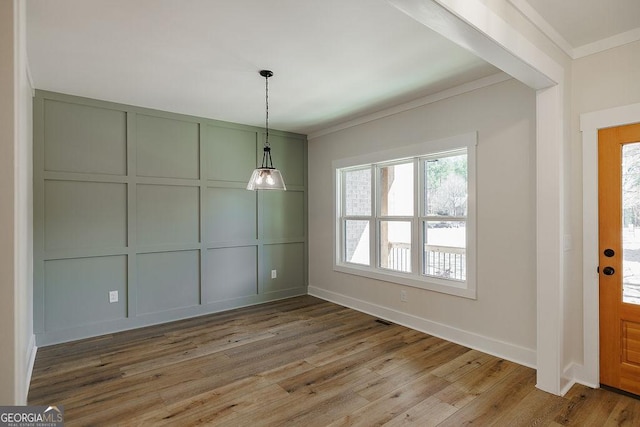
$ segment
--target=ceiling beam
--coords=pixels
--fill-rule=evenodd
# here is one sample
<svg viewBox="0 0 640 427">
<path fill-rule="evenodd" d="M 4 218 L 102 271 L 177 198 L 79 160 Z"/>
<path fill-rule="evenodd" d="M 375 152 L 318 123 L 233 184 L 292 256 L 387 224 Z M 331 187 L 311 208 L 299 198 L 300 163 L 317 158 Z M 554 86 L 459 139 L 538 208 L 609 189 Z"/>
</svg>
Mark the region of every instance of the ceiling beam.
<svg viewBox="0 0 640 427">
<path fill-rule="evenodd" d="M 547 88 L 561 81 L 563 77 L 563 70 L 555 62 L 546 60 L 547 55 L 507 24 L 498 16 L 486 7 L 476 2 L 453 0 L 386 0 L 392 5 L 417 21 L 536 90 Z"/>
</svg>

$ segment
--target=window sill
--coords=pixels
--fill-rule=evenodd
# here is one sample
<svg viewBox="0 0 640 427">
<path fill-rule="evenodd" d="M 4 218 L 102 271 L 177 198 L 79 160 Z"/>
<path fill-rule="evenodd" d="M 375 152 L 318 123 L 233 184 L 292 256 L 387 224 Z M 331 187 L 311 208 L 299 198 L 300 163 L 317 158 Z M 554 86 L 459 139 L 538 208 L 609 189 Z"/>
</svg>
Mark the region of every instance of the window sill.
<svg viewBox="0 0 640 427">
<path fill-rule="evenodd" d="M 475 286 L 468 280 L 464 282 L 453 281 L 426 276 L 419 276 L 398 272 L 388 271 L 377 269 L 375 270 L 370 267 L 353 264 L 334 264 L 333 270 L 338 272 L 365 277 L 377 280 L 409 286 L 413 287 L 476 300 L 477 299 Z"/>
</svg>

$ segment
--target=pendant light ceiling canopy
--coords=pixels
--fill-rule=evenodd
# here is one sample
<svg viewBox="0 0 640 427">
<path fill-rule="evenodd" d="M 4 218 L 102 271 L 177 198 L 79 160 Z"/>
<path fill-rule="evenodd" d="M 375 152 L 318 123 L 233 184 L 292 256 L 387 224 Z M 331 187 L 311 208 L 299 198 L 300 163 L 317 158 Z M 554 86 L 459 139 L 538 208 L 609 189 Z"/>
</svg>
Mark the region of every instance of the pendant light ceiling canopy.
<svg viewBox="0 0 640 427">
<path fill-rule="evenodd" d="M 269 124 L 268 87 L 268 79 L 273 76 L 273 72 L 269 70 L 261 70 L 260 75 L 265 78 L 265 100 L 266 112 L 265 127 L 266 133 L 261 167 L 255 169 L 252 174 L 247 186 L 247 190 L 286 190 L 286 186 L 279 170 L 273 167 L 269 137 Z"/>
</svg>

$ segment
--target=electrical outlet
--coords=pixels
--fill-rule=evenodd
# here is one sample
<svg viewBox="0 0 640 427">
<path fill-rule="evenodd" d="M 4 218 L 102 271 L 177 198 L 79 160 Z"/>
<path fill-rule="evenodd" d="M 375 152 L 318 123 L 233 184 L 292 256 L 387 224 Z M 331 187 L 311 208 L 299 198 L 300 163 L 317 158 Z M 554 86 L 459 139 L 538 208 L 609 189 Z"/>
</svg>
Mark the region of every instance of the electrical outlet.
<svg viewBox="0 0 640 427">
<path fill-rule="evenodd" d="M 401 290 L 400 293 L 400 298 L 401 302 L 407 302 L 407 292 L 405 290 Z"/>
<path fill-rule="evenodd" d="M 115 291 L 109 291 L 109 303 L 114 303 L 118 302 L 119 296 L 118 297 L 118 292 L 117 290 Z"/>
<path fill-rule="evenodd" d="M 277 270 L 273 269 L 275 270 L 271 270 L 271 279 L 276 279 L 277 277 Z"/>
</svg>

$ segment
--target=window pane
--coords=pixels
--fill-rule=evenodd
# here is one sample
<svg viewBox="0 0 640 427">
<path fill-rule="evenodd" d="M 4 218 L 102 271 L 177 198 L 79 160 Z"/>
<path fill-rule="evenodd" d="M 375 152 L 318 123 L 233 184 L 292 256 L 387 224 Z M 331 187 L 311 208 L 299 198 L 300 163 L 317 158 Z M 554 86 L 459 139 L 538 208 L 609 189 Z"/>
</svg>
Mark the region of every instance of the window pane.
<svg viewBox="0 0 640 427">
<path fill-rule="evenodd" d="M 425 160 L 424 177 L 426 183 L 424 196 L 425 206 L 424 216 L 467 216 L 467 154 L 463 154 L 435 159 Z"/>
<path fill-rule="evenodd" d="M 345 261 L 351 263 L 366 265 L 370 265 L 369 226 L 369 221 L 359 220 L 346 220 L 345 225 Z"/>
<path fill-rule="evenodd" d="M 413 216 L 414 212 L 413 202 L 414 198 L 413 175 L 413 163 L 406 163 L 397 165 L 380 167 L 380 192 L 381 198 L 380 203 L 382 216 Z"/>
<path fill-rule="evenodd" d="M 423 221 L 423 237 L 425 244 L 423 254 L 423 274 L 437 277 L 465 281 L 466 277 L 466 223 L 463 221 Z"/>
<path fill-rule="evenodd" d="M 407 221 L 380 221 L 380 259 L 381 267 L 402 272 L 411 272 L 411 222 Z"/>
<path fill-rule="evenodd" d="M 348 216 L 371 216 L 371 169 L 362 169 L 358 170 L 345 171 L 343 175 L 345 183 L 345 214 Z"/>
<path fill-rule="evenodd" d="M 622 215 L 623 227 L 622 231 L 623 251 L 623 303 L 640 304 L 640 183 L 640 142 L 622 145 Z"/>
</svg>

